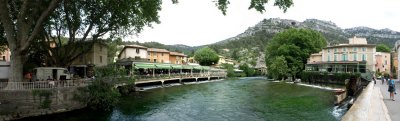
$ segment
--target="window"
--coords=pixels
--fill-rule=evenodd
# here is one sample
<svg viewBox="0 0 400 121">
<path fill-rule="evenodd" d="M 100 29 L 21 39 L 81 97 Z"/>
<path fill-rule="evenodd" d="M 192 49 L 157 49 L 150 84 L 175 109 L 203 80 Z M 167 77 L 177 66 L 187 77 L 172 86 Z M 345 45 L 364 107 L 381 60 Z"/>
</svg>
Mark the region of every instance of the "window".
<svg viewBox="0 0 400 121">
<path fill-rule="evenodd" d="M 334 52 L 337 52 L 337 48 L 336 49 L 335 47 Z"/>
<path fill-rule="evenodd" d="M 136 52 L 138 55 L 140 51 L 141 50 L 137 48 L 136 51 Z"/>
<path fill-rule="evenodd" d="M 342 49 L 344 53 L 347 49 L 345 48 L 344 48 Z"/>
<path fill-rule="evenodd" d="M 362 51 L 365 52 L 366 50 L 365 46 L 364 48 L 363 46 Z"/>
<path fill-rule="evenodd" d="M 335 53 L 334 57 L 334 61 L 337 61 L 337 55 Z"/>
<path fill-rule="evenodd" d="M 148 53 L 149 57 L 151 53 Z"/>
<path fill-rule="evenodd" d="M 330 53 L 330 49 L 326 50 L 329 52 L 327 53 Z"/>
<path fill-rule="evenodd" d="M 102 56 L 100 56 L 99 59 L 100 59 L 100 63 L 102 63 Z"/>
<path fill-rule="evenodd" d="M 161 63 L 164 63 L 163 59 L 162 61 L 161 59 Z"/>
<path fill-rule="evenodd" d="M 353 61 L 357 61 L 357 54 L 353 54 Z"/>
<path fill-rule="evenodd" d="M 153 62 L 156 63 L 157 61 L 155 58 Z"/>
<path fill-rule="evenodd" d="M 353 47 L 353 51 L 357 51 L 357 47 Z"/>
<path fill-rule="evenodd" d="M 164 56 L 164 53 L 161 53 L 161 56 Z"/>
<path fill-rule="evenodd" d="M 366 55 L 364 53 L 362 56 L 362 61 L 366 61 Z"/>
<path fill-rule="evenodd" d="M 387 60 L 385 60 L 385 65 L 387 65 Z"/>
<path fill-rule="evenodd" d="M 347 54 L 343 54 L 342 56 L 342 60 L 345 61 L 349 60 L 347 58 Z"/>
<path fill-rule="evenodd" d="M 330 60 L 330 55 L 328 55 L 328 63 Z"/>
<path fill-rule="evenodd" d="M 4 56 L 2 57 L 3 61 L 6 61 L 6 56 Z"/>
<path fill-rule="evenodd" d="M 150 59 L 148 59 L 148 62 L 150 62 Z"/>
</svg>

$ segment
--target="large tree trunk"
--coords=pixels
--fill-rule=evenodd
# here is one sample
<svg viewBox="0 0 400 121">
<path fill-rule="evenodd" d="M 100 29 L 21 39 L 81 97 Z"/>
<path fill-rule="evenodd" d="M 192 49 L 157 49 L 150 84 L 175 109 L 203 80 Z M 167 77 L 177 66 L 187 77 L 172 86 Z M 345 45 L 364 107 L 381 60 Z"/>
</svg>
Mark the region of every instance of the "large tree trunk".
<svg viewBox="0 0 400 121">
<path fill-rule="evenodd" d="M 10 64 L 10 82 L 19 82 L 23 81 L 23 55 L 20 54 L 20 52 L 14 52 L 16 51 L 12 52 L 11 56 L 11 60 L 12 60 Z"/>
<path fill-rule="evenodd" d="M 12 90 L 17 88 L 17 84 L 14 82 L 22 82 L 23 80 L 23 55 L 21 55 L 21 52 L 16 51 L 12 51 L 11 56 L 10 66 L 9 75 L 9 80 L 6 88 L 4 89 Z"/>
</svg>

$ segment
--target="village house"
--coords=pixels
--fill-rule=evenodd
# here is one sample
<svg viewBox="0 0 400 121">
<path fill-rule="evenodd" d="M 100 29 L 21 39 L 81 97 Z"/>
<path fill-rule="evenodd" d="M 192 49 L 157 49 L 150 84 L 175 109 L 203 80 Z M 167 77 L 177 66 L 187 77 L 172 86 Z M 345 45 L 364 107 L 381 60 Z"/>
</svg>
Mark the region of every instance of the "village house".
<svg viewBox="0 0 400 121">
<path fill-rule="evenodd" d="M 169 51 L 165 49 L 149 48 L 146 50 L 148 51 L 148 55 L 147 58 L 149 62 L 158 63 L 170 63 L 170 53 Z"/>
<path fill-rule="evenodd" d="M 126 45 L 121 51 L 118 56 L 118 59 L 121 60 L 140 61 L 147 61 L 148 55 L 147 47 L 142 46 L 138 45 Z"/>
<path fill-rule="evenodd" d="M 349 44 L 341 44 L 327 47 L 323 48 L 321 52 L 311 55 L 306 66 L 306 71 L 311 71 L 332 72 L 349 72 L 347 73 L 358 72 L 362 73 L 371 72 L 376 72 L 376 44 L 368 44 L 366 38 L 359 38 L 355 37 L 353 38 L 349 38 Z"/>
<path fill-rule="evenodd" d="M 390 53 L 382 52 L 376 52 L 376 65 L 375 63 L 376 72 L 385 73 L 386 73 L 390 74 L 391 70 L 391 55 Z"/>
<path fill-rule="evenodd" d="M 75 74 L 79 74 L 77 76 L 84 78 L 85 77 L 92 77 L 93 75 L 93 67 L 97 67 L 106 66 L 108 63 L 108 58 L 107 60 L 108 54 L 108 52 L 107 45 L 104 44 L 99 42 L 95 42 L 97 43 L 94 43 L 91 49 L 86 53 L 82 55 L 74 60 L 73 61 L 69 68 L 70 71 Z"/>
<path fill-rule="evenodd" d="M 187 64 L 187 56 L 182 53 L 176 52 L 170 52 L 169 55 L 170 55 L 169 60 L 170 63 L 175 64 Z"/>
<path fill-rule="evenodd" d="M 9 49 L 10 48 L 5 47 L 5 50 L 2 52 L 0 52 L 0 61 L 10 62 L 10 59 L 11 53 Z"/>
</svg>

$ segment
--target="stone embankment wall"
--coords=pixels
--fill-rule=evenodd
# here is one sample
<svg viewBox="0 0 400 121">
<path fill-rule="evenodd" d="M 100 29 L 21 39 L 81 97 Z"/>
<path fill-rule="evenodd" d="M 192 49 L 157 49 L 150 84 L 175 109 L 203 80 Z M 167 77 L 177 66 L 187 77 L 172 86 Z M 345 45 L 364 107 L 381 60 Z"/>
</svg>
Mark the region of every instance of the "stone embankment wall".
<svg viewBox="0 0 400 121">
<path fill-rule="evenodd" d="M 0 90 L 0 121 L 4 121 L 18 119 L 26 117 L 44 115 L 63 112 L 84 108 L 85 105 L 74 99 L 74 95 L 77 90 L 77 87 L 70 87 L 66 88 L 45 89 L 39 90 L 28 90 L 8 91 Z"/>
<path fill-rule="evenodd" d="M 343 116 L 342 121 L 368 121 L 368 114 L 370 109 L 371 99 L 372 96 L 371 96 L 374 84 L 371 82 L 363 91 L 346 114 Z"/>
</svg>

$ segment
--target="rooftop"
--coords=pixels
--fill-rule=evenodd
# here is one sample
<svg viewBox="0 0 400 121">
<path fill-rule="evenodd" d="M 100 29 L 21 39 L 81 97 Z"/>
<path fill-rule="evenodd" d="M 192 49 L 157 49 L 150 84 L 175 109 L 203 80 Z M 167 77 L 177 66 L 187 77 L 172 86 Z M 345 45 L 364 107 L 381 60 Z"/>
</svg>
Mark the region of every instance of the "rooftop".
<svg viewBox="0 0 400 121">
<path fill-rule="evenodd" d="M 186 55 L 182 53 L 176 52 L 170 52 L 170 55 L 182 56 L 186 57 Z"/>
<path fill-rule="evenodd" d="M 125 48 L 139 48 L 146 49 L 148 48 L 143 46 L 137 45 L 125 45 Z"/>
<path fill-rule="evenodd" d="M 154 52 L 168 53 L 169 53 L 169 51 L 165 49 L 152 48 L 148 48 L 147 51 Z"/>
</svg>

